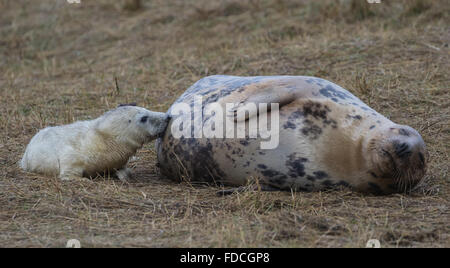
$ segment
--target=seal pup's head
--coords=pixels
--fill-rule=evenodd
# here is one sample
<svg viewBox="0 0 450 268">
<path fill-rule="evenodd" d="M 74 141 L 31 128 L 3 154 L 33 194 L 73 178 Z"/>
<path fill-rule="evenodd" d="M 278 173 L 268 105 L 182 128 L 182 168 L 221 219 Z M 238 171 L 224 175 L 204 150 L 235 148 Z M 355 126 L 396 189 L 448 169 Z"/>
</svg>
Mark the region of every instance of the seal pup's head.
<svg viewBox="0 0 450 268">
<path fill-rule="evenodd" d="M 144 129 L 147 133 L 147 137 L 151 140 L 155 139 L 163 134 L 171 117 L 165 113 L 149 111 L 149 110 L 144 109 L 137 112 L 135 118 L 136 124 L 139 128 Z"/>
<path fill-rule="evenodd" d="M 122 140 L 128 140 L 140 144 L 146 143 L 151 141 L 163 134 L 171 117 L 166 113 L 150 111 L 144 108 L 132 105 L 120 105 L 119 107 L 105 113 L 104 115 L 97 119 L 98 124 L 97 127 L 100 131 L 108 133 Z"/>
<path fill-rule="evenodd" d="M 370 174 L 375 180 L 374 188 L 381 186 L 380 188 L 387 188 L 392 192 L 404 192 L 409 190 L 418 184 L 425 175 L 428 155 L 425 144 L 420 134 L 414 129 L 408 126 L 395 124 L 381 129 L 373 134 L 376 134 L 370 137 L 368 145 L 370 164 Z"/>
</svg>

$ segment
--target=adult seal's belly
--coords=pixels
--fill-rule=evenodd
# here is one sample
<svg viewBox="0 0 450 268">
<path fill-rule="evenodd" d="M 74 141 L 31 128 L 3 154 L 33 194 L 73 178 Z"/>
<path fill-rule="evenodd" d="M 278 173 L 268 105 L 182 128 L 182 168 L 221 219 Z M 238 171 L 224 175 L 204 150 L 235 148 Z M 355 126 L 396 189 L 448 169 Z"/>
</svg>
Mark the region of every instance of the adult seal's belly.
<svg viewBox="0 0 450 268">
<path fill-rule="evenodd" d="M 216 75 L 201 79 L 188 89 L 169 109 L 172 118 L 164 135 L 156 142 L 158 159 L 162 175 L 171 179 L 207 182 L 217 184 L 242 186 L 255 179 L 265 188 L 300 191 L 314 191 L 343 186 L 359 191 L 382 194 L 407 190 L 416 185 L 423 178 L 426 168 L 426 147 L 419 133 L 411 127 L 396 124 L 375 111 L 342 87 L 321 78 L 298 76 L 273 76 L 241 77 Z M 252 122 L 258 122 L 258 127 L 265 125 L 272 133 L 271 138 L 260 133 L 255 137 L 248 129 Z M 223 117 L 216 112 L 211 113 L 207 106 L 212 103 L 223 110 Z M 245 127 L 245 136 L 237 136 L 238 124 Z M 270 139 L 276 146 L 261 146 Z M 214 131 L 223 135 L 212 136 L 204 131 Z M 234 136 L 227 132 L 233 124 L 235 129 Z M 192 121 L 185 123 L 187 112 Z M 188 111 L 183 114 L 179 113 L 180 107 Z M 180 129 L 186 134 L 180 137 Z M 242 114 L 240 108 L 249 112 Z M 265 117 L 267 122 L 258 120 Z M 256 107 L 256 111 L 251 109 L 247 107 Z"/>
</svg>

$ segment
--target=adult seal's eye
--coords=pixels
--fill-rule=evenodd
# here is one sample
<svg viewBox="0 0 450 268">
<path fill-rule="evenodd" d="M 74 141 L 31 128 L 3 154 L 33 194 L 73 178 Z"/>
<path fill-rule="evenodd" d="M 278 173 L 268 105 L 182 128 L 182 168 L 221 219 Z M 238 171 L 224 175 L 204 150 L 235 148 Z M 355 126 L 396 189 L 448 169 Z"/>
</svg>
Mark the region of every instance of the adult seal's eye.
<svg viewBox="0 0 450 268">
<path fill-rule="evenodd" d="M 148 119 L 148 116 L 143 116 L 145 117 L 142 117 L 140 121 L 142 122 L 140 123 L 146 123 Z"/>
</svg>

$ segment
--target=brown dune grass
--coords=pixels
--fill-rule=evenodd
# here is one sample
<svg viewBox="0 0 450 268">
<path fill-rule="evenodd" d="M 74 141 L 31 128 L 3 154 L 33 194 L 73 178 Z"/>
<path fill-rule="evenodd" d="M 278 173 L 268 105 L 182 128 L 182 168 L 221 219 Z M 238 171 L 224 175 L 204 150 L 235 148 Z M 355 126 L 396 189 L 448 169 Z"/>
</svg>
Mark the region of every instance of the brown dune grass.
<svg viewBox="0 0 450 268">
<path fill-rule="evenodd" d="M 83 0 L 79 5 L 53 0 L 30 1 L 20 0 L 0 0 L 0 181 L 0 247 L 63 247 L 68 239 L 76 238 L 85 247 L 363 247 L 370 238 L 379 239 L 383 247 L 450 247 L 449 224 L 449 145 L 450 141 L 449 78 L 450 6 L 446 0 L 405 1 L 384 1 L 380 4 L 368 4 L 361 0 L 323 1 L 268 0 L 220 1 L 149 0 L 134 9 L 104 0 Z M 217 187 L 165 181 L 159 178 L 153 143 L 138 152 L 138 160 L 134 162 L 135 178 L 127 183 L 107 178 L 66 182 L 22 172 L 17 165 L 28 141 L 42 127 L 97 117 L 117 104 L 135 102 L 152 110 L 165 111 L 184 90 L 198 79 L 211 74 L 254 75 L 314 75 L 333 81 L 348 89 L 378 111 L 398 123 L 411 125 L 422 133 L 430 154 L 429 169 L 424 184 L 409 195 L 367 196 L 345 190 L 312 193 L 268 192 L 245 192 L 223 197 L 216 196 Z"/>
</svg>

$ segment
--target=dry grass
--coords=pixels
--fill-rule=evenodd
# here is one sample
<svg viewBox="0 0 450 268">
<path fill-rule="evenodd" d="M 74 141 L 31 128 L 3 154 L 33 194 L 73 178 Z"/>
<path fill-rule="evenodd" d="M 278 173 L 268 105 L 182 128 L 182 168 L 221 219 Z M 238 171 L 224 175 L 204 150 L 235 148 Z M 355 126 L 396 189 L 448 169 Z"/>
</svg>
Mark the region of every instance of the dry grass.
<svg viewBox="0 0 450 268">
<path fill-rule="evenodd" d="M 159 0 L 143 1 L 141 6 L 131 10 L 107 1 L 82 0 L 82 5 L 71 5 L 59 0 L 0 0 L 0 165 L 0 246 L 25 247 L 62 247 L 71 238 L 79 239 L 83 246 L 96 247 L 118 246 L 183 247 L 363 247 L 369 238 L 380 239 L 383 247 L 450 247 L 448 157 L 450 140 L 449 115 L 449 78 L 450 6 L 446 0 L 407 1 L 384 1 L 377 5 L 365 4 L 363 0 L 321 1 L 268 0 L 258 1 L 209 1 Z M 380 112 L 398 123 L 408 124 L 421 131 L 429 149 L 431 159 L 425 185 L 410 195 L 366 196 L 346 191 L 309 193 L 269 192 L 246 192 L 224 197 L 215 196 L 217 188 L 173 183 L 159 178 L 152 144 L 139 151 L 135 179 L 127 184 L 109 178 L 99 178 L 92 181 L 63 182 L 22 172 L 16 165 L 29 139 L 42 127 L 95 117 L 120 103 L 134 102 L 154 110 L 163 111 L 189 86 L 199 78 L 212 74 L 257 75 L 281 74 L 319 76 L 333 81 L 350 90 Z"/>
</svg>

